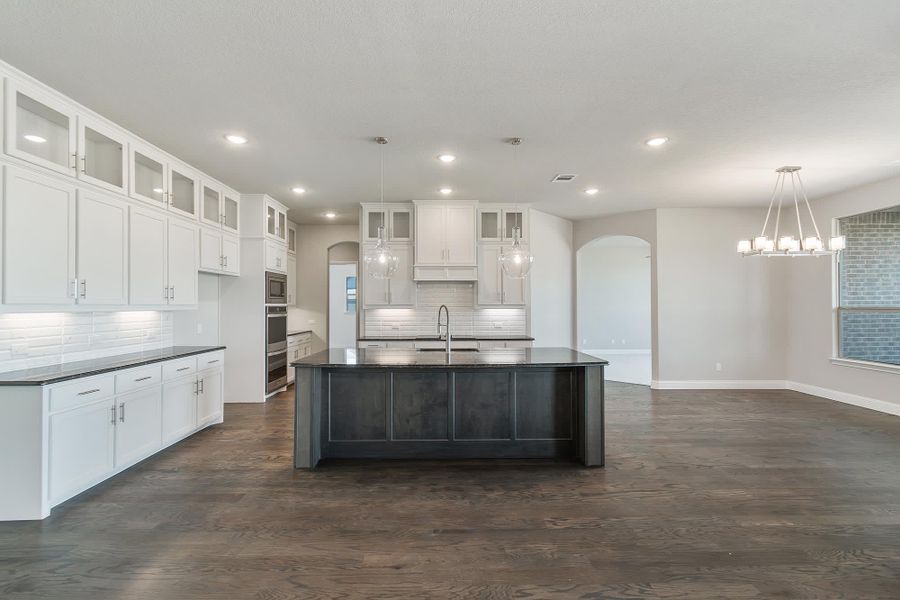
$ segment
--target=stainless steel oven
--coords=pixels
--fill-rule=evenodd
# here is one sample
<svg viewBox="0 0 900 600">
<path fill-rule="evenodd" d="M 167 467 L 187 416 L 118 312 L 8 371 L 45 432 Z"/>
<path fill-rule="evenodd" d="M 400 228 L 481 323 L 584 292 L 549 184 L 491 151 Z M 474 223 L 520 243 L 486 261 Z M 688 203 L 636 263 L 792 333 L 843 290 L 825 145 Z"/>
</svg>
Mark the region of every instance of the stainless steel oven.
<svg viewBox="0 0 900 600">
<path fill-rule="evenodd" d="M 266 347 L 267 355 L 275 352 L 286 351 L 287 347 L 287 306 L 266 306 Z"/>
<path fill-rule="evenodd" d="M 266 285 L 266 304 L 287 304 L 287 276 L 283 274 L 268 271 L 265 273 Z"/>
<path fill-rule="evenodd" d="M 287 372 L 288 366 L 287 351 L 269 353 L 266 358 L 266 368 L 267 372 L 266 387 L 266 393 L 274 392 L 287 385 Z"/>
</svg>

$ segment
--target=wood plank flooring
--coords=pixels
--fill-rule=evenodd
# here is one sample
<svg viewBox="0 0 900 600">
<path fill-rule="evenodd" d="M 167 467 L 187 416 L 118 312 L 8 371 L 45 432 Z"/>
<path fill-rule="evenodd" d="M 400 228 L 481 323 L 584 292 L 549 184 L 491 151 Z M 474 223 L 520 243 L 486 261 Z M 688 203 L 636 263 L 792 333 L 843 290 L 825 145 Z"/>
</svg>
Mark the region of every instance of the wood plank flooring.
<svg viewBox="0 0 900 600">
<path fill-rule="evenodd" d="M 900 598 L 900 418 L 787 391 L 651 391 L 645 387 L 611 383 L 608 390 L 607 469 L 586 469 L 574 464 L 518 461 L 499 462 L 332 464 L 312 473 L 292 470 L 292 403 L 287 393 L 264 405 L 227 405 L 225 424 L 211 428 L 61 506 L 42 522 L 0 523 L 0 599 L 113 599 L 464 598 L 680 598 L 798 598 L 849 599 Z"/>
</svg>

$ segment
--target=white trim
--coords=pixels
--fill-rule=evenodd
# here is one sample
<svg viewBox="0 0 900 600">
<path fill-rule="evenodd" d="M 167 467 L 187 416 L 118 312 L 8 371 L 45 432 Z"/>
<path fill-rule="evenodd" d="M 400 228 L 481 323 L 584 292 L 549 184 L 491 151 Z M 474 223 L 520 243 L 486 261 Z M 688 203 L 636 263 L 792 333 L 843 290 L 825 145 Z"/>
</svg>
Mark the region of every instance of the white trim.
<svg viewBox="0 0 900 600">
<path fill-rule="evenodd" d="M 656 389 L 669 389 L 673 390 L 680 389 L 786 389 L 786 382 L 783 380 L 669 380 L 667 381 L 651 380 L 651 388 Z"/>
<path fill-rule="evenodd" d="M 601 354 L 614 355 L 647 355 L 651 354 L 651 349 L 582 349 L 578 352 L 595 355 Z"/>
<path fill-rule="evenodd" d="M 793 381 L 787 381 L 786 384 L 787 389 L 828 399 L 897 416 L 900 416 L 900 403 L 894 403 L 849 393 L 820 387 Z"/>
<path fill-rule="evenodd" d="M 892 364 L 835 357 L 830 359 L 830 362 L 835 365 L 889 373 L 900 374 L 900 365 L 892 365 Z"/>
</svg>

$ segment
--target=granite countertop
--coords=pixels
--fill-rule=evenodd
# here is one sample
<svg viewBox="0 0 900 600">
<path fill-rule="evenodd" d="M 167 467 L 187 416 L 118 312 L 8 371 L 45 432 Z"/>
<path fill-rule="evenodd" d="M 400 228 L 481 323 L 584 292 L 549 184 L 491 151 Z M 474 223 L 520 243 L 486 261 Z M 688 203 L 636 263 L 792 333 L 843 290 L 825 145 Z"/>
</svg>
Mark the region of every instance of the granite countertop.
<svg viewBox="0 0 900 600">
<path fill-rule="evenodd" d="M 291 337 L 293 336 L 312 332 L 312 330 L 292 330 L 287 333 L 287 337 Z"/>
<path fill-rule="evenodd" d="M 0 386 L 46 385 L 60 382 L 174 359 L 224 349 L 226 346 L 176 346 L 166 348 L 59 364 L 43 367 L 0 373 Z"/>
<path fill-rule="evenodd" d="M 609 364 L 606 360 L 588 355 L 569 348 L 552 348 L 503 349 L 476 351 L 451 351 L 450 361 L 444 351 L 419 351 L 407 349 L 389 349 L 379 348 L 357 349 L 335 349 L 325 350 L 291 363 L 294 367 L 326 367 L 330 368 L 379 367 L 433 368 L 446 366 L 467 368 L 509 366 L 599 366 Z"/>
<path fill-rule="evenodd" d="M 467 341 L 534 341 L 534 337 L 522 335 L 508 335 L 499 334 L 495 335 L 451 335 L 452 340 Z M 442 338 L 436 335 L 430 336 L 369 336 L 359 337 L 357 340 L 362 342 L 369 341 L 444 341 Z"/>
</svg>

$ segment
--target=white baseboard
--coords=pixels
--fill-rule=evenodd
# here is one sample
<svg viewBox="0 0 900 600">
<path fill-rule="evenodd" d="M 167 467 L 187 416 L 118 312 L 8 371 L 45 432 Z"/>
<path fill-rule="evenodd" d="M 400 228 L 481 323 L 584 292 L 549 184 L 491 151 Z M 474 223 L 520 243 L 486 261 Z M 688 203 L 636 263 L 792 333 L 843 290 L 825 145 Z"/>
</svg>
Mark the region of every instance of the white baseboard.
<svg viewBox="0 0 900 600">
<path fill-rule="evenodd" d="M 895 403 L 793 381 L 777 380 L 673 380 L 665 381 L 653 380 L 650 388 L 666 390 L 733 389 L 786 389 L 852 405 L 893 415 L 900 416 L 900 403 Z"/>
</svg>

